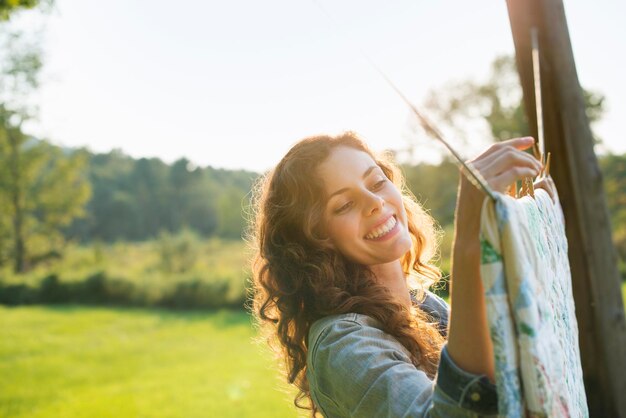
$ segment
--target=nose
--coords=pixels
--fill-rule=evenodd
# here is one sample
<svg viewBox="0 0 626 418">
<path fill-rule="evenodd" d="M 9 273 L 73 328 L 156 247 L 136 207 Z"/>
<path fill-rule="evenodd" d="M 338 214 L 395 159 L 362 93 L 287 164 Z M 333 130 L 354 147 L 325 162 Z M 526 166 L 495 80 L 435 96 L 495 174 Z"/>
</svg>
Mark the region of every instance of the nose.
<svg viewBox="0 0 626 418">
<path fill-rule="evenodd" d="M 385 205 L 385 201 L 382 197 L 372 192 L 368 192 L 366 206 L 365 205 L 366 210 L 366 214 L 369 215 L 375 214 L 381 212 Z"/>
</svg>

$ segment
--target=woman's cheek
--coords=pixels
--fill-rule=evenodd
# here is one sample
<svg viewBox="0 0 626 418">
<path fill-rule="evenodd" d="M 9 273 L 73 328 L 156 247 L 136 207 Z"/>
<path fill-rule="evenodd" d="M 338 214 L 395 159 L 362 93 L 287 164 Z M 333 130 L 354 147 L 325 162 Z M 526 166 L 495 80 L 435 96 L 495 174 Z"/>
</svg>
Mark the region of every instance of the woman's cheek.
<svg viewBox="0 0 626 418">
<path fill-rule="evenodd" d="M 360 237 L 360 221 L 359 214 L 353 210 L 351 212 L 340 215 L 333 215 L 328 225 L 328 236 L 340 246 L 342 245 L 350 245 L 347 243 L 351 242 Z"/>
</svg>

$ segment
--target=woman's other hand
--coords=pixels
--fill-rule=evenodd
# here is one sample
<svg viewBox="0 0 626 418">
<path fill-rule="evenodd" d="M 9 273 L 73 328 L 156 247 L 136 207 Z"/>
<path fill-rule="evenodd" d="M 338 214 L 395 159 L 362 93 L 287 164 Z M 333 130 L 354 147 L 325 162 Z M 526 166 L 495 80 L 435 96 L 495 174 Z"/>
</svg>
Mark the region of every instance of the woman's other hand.
<svg viewBox="0 0 626 418">
<path fill-rule="evenodd" d="M 553 202 L 556 203 L 556 187 L 551 177 L 547 176 L 537 180 L 533 183 L 533 187 L 536 189 L 540 188 L 545 190 L 550 196 Z"/>
</svg>

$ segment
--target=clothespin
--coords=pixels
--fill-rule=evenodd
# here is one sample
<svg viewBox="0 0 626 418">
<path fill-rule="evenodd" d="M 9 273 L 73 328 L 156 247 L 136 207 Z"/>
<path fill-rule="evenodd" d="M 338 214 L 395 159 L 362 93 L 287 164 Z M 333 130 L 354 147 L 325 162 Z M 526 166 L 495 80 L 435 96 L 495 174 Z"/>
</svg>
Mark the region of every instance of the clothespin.
<svg viewBox="0 0 626 418">
<path fill-rule="evenodd" d="M 544 178 L 548 176 L 549 176 L 550 162 L 551 153 L 549 151 L 547 154 L 546 162 L 544 168 Z"/>
<path fill-rule="evenodd" d="M 521 188 L 517 196 L 518 198 L 521 197 L 529 195 L 533 198 L 534 198 L 534 191 L 533 178 L 531 177 L 524 177 L 521 182 Z"/>
<path fill-rule="evenodd" d="M 535 195 L 534 194 L 534 181 L 532 177 L 528 177 L 527 179 L 528 185 L 527 190 L 529 195 L 534 199 Z"/>
<path fill-rule="evenodd" d="M 527 193 L 527 187 L 526 180 L 524 177 L 521 181 L 521 187 L 518 193 L 518 197 L 520 198 L 526 195 Z"/>
<path fill-rule="evenodd" d="M 517 198 L 518 191 L 517 188 L 517 182 L 513 182 L 510 186 L 507 192 L 508 195 L 514 198 Z"/>
</svg>

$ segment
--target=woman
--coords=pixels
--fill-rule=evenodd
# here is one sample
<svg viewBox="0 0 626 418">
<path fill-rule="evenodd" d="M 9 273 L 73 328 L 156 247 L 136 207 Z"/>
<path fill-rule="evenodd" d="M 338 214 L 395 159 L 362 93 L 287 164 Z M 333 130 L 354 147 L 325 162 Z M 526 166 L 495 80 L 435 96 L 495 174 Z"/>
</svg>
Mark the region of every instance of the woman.
<svg viewBox="0 0 626 418">
<path fill-rule="evenodd" d="M 285 362 L 288 381 L 300 389 L 294 404 L 329 417 L 471 417 L 497 415 L 493 357 L 479 272 L 480 247 L 479 234 L 481 208 L 485 195 L 461 175 L 456 210 L 451 279 L 451 307 L 426 289 L 442 277 L 438 268 L 429 262 L 435 254 L 438 231 L 433 220 L 405 189 L 400 171 L 389 159 L 375 155 L 357 135 L 349 132 L 336 137 L 322 136 L 307 138 L 297 143 L 259 185 L 253 234 L 254 313 Z M 503 193 L 514 181 L 540 173 L 540 163 L 523 150 L 533 145 L 533 138 L 518 138 L 493 145 L 471 162 L 494 190 Z M 550 179 L 535 184 L 553 195 Z"/>
</svg>

